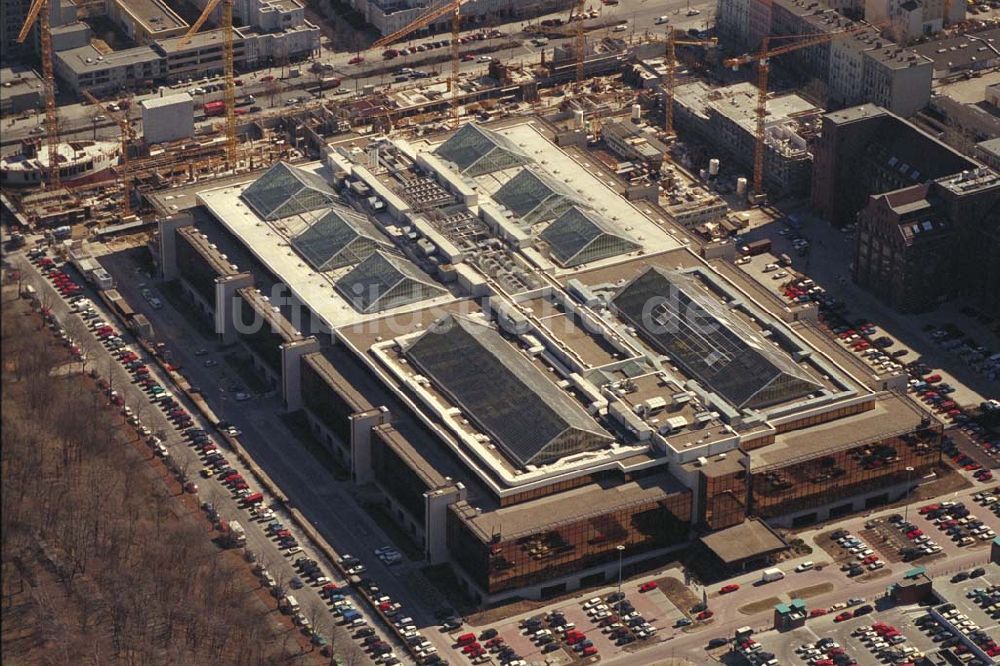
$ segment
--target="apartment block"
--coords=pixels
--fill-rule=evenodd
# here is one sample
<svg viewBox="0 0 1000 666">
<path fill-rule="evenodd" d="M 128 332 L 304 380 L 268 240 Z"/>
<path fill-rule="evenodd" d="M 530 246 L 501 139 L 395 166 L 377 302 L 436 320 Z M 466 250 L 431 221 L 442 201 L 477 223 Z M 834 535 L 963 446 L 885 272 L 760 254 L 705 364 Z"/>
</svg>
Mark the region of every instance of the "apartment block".
<svg viewBox="0 0 1000 666">
<path fill-rule="evenodd" d="M 1000 287 L 1000 273 L 995 264 L 1000 253 L 1000 176 L 985 166 L 925 183 L 874 196 L 859 213 L 854 264 L 854 278 L 858 284 L 868 289 L 885 302 L 901 312 L 927 311 L 950 299 L 966 297 L 992 312 L 997 310 L 995 295 Z"/>
<path fill-rule="evenodd" d="M 752 49 L 763 35 L 835 35 L 830 41 L 791 52 L 782 56 L 782 62 L 826 85 L 828 106 L 848 106 L 871 102 L 904 116 L 910 116 L 929 102 L 933 72 L 933 60 L 900 46 L 873 28 L 866 28 L 837 11 L 823 0 L 738 0 L 731 7 L 729 1 L 719 1 L 720 29 L 724 35 L 732 35 L 733 42 Z M 761 23 L 768 16 L 769 24 Z M 745 6 L 745 11 L 735 11 Z"/>
</svg>

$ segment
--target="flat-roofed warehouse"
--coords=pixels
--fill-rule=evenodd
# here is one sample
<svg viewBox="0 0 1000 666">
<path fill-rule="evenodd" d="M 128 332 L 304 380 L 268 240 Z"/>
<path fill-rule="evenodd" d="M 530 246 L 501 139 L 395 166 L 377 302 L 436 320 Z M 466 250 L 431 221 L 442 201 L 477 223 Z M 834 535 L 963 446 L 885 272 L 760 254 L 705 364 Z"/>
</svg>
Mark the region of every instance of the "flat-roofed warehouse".
<svg viewBox="0 0 1000 666">
<path fill-rule="evenodd" d="M 521 466 L 555 461 L 566 456 L 610 445 L 613 440 L 582 408 L 552 384 L 547 377 L 501 338 L 500 334 L 488 326 L 460 316 L 448 315 L 437 322 L 406 348 L 405 354 L 419 369 L 468 411 L 469 415 Z"/>
<path fill-rule="evenodd" d="M 676 359 L 686 371 L 740 407 L 760 407 L 821 390 L 821 386 L 812 380 L 787 357 L 776 351 L 756 333 L 699 295 L 691 280 L 680 274 L 671 274 L 656 268 L 651 268 L 623 288 L 612 300 L 613 306 L 661 351 Z"/>
<path fill-rule="evenodd" d="M 275 165 L 266 172 L 197 192 L 195 213 L 164 218 L 159 239 L 161 263 L 222 329 L 222 338 L 240 344 L 268 374 L 290 410 L 302 410 L 315 437 L 351 470 L 352 479 L 380 490 L 390 511 L 431 563 L 449 562 L 470 595 L 489 605 L 513 597 L 541 598 L 615 578 L 622 544 L 626 571 L 639 571 L 688 543 L 693 530 L 706 533 L 740 524 L 759 510 L 775 523 L 818 520 L 847 502 L 857 507 L 904 494 L 900 465 L 932 463 L 935 433 L 915 413 L 879 428 L 879 417 L 898 413 L 892 398 L 853 376 L 857 366 L 835 345 L 822 346 L 676 240 L 648 212 L 618 194 L 613 175 L 582 151 L 562 150 L 542 118 L 483 127 L 468 123 L 454 133 L 415 141 L 345 137 L 327 149 L 322 162 Z M 674 292 L 677 301 L 652 313 L 680 331 L 668 338 L 643 317 L 644 302 Z M 254 310 L 274 326 L 253 336 L 229 325 L 233 311 Z M 790 440 L 806 441 L 809 432 L 831 443 L 828 447 L 801 446 L 800 458 L 781 458 Z M 847 477 L 822 466 L 830 456 Z M 853 497 L 835 496 L 847 478 Z M 688 315 L 712 326 L 704 330 L 684 319 Z M 818 470 L 803 480 L 793 468 Z M 171 201 L 191 200 L 179 189 Z"/>
</svg>

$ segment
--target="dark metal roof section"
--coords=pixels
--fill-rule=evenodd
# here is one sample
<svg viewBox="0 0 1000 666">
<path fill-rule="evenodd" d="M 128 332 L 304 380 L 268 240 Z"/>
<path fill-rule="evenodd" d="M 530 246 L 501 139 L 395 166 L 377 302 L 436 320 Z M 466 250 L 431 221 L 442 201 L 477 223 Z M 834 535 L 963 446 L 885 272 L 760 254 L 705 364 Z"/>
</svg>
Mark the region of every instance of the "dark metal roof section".
<svg viewBox="0 0 1000 666">
<path fill-rule="evenodd" d="M 523 224 L 534 224 L 556 218 L 573 205 L 584 206 L 583 198 L 568 186 L 543 172 L 528 168 L 524 168 L 495 192 L 492 198 L 514 213 Z"/>
<path fill-rule="evenodd" d="M 447 315 L 434 323 L 429 329 L 406 348 L 405 353 L 413 366 L 426 376 L 519 466 L 547 464 L 567 456 L 608 446 L 615 440 L 581 406 L 559 388 L 538 368 L 491 327 L 463 316 Z"/>
<path fill-rule="evenodd" d="M 333 206 L 309 227 L 291 239 L 290 243 L 309 263 L 316 271 L 325 271 L 359 263 L 367 258 L 383 244 L 379 233 L 367 218 L 347 208 L 340 206 Z"/>
<path fill-rule="evenodd" d="M 378 312 L 428 299 L 447 293 L 445 289 L 439 286 L 415 266 L 403 258 L 389 255 L 381 251 L 375 251 L 366 259 L 342 277 L 336 283 L 336 288 L 359 312 L 366 313 Z"/>
<path fill-rule="evenodd" d="M 563 267 L 571 267 L 627 253 L 638 249 L 639 245 L 621 234 L 616 233 L 612 226 L 594 211 L 574 206 L 567 210 L 540 234 L 540 238 L 548 243 L 553 258 Z"/>
<path fill-rule="evenodd" d="M 480 127 L 472 122 L 462 127 L 433 152 L 439 157 L 454 164 L 461 174 L 473 177 L 500 170 L 530 163 L 530 157 L 511 140 L 504 136 Z"/>
<path fill-rule="evenodd" d="M 311 172 L 280 161 L 258 178 L 242 192 L 241 198 L 262 218 L 271 221 L 322 208 L 338 200 L 337 195 L 322 177 Z"/>
<path fill-rule="evenodd" d="M 689 375 L 739 408 L 758 408 L 792 399 L 821 390 L 822 386 L 812 379 L 787 356 L 744 322 L 733 316 L 705 294 L 699 293 L 700 287 L 688 276 L 651 267 L 619 290 L 612 301 L 621 316 L 631 324 L 659 351 L 667 355 Z"/>
</svg>

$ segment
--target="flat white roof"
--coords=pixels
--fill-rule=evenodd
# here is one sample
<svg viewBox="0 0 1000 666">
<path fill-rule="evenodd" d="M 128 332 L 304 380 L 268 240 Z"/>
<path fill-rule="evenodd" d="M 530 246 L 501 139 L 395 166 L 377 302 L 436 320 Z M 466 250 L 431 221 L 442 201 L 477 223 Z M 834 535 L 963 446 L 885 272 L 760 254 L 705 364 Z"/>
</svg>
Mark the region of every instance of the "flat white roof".
<svg viewBox="0 0 1000 666">
<path fill-rule="evenodd" d="M 186 102 L 193 102 L 192 97 L 186 92 L 182 92 L 176 94 L 168 95 L 146 99 L 141 102 L 142 109 L 153 109 L 163 107 L 167 107 Z"/>
<path fill-rule="evenodd" d="M 383 317 L 391 313 L 404 313 L 456 301 L 455 295 L 450 294 L 379 312 L 364 314 L 357 311 L 335 288 L 336 279 L 350 270 L 350 266 L 335 272 L 322 273 L 315 270 L 288 244 L 290 236 L 304 228 L 304 217 L 311 219 L 324 213 L 325 209 L 273 222 L 264 221 L 239 197 L 252 181 L 242 183 L 203 191 L 196 197 L 225 228 L 282 282 L 288 287 L 296 299 L 308 308 L 321 324 L 330 330 L 340 327 Z M 321 162 L 295 166 L 322 175 L 324 168 Z"/>
<path fill-rule="evenodd" d="M 570 188 L 589 206 L 595 210 L 616 230 L 641 245 L 647 255 L 682 248 L 682 244 L 615 189 L 615 178 L 604 172 L 594 159 L 585 155 L 572 154 L 557 146 L 544 135 L 533 119 L 501 128 L 489 126 L 489 130 L 509 138 L 534 160 L 534 166 Z M 627 261 L 632 256 L 625 254 L 573 268 L 561 268 L 535 251 L 528 251 L 533 262 L 556 275 L 571 274 L 578 271 Z M 491 197 L 509 180 L 524 168 L 519 166 L 479 176 L 475 179 L 479 192 Z M 434 150 L 442 141 L 435 143 L 426 142 L 415 146 L 418 150 Z M 536 226 L 532 233 L 535 237 L 548 222 Z"/>
</svg>

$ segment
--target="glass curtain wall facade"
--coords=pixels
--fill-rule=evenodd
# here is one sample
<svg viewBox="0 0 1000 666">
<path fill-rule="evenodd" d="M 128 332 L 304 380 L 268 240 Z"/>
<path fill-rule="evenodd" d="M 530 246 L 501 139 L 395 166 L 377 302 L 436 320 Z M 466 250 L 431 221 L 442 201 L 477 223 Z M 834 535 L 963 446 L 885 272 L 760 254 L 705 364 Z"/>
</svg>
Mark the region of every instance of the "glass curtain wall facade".
<svg viewBox="0 0 1000 666">
<path fill-rule="evenodd" d="M 266 363 L 271 370 L 280 375 L 282 371 L 281 345 L 285 342 L 279 333 L 274 332 L 269 324 L 263 320 L 263 316 L 258 314 L 253 307 L 242 298 L 239 298 L 239 316 L 245 330 L 254 331 L 241 333 L 241 338 L 254 352 L 258 357 Z M 260 325 L 251 325 L 256 321 L 261 322 Z"/>
<path fill-rule="evenodd" d="M 452 556 L 484 591 L 492 593 L 534 585 L 618 560 L 617 545 L 624 544 L 630 556 L 680 543 L 687 538 L 691 514 L 691 492 L 671 494 L 663 500 L 622 507 L 608 512 L 557 525 L 550 525 L 530 534 L 507 537 L 496 535 L 491 544 L 482 541 L 453 506 L 448 513 L 448 545 Z"/>
<path fill-rule="evenodd" d="M 734 526 L 743 522 L 748 512 L 748 474 L 745 469 L 736 472 L 710 476 L 702 474 L 702 479 L 699 485 L 701 494 L 700 503 L 703 513 L 703 524 L 712 531 Z"/>
<path fill-rule="evenodd" d="M 908 477 L 916 479 L 930 471 L 940 460 L 941 425 L 927 427 L 914 433 L 899 434 L 880 441 L 863 444 L 803 460 L 794 460 L 755 471 L 752 475 L 752 512 L 762 518 L 769 518 L 816 508 L 839 501 L 848 502 L 851 497 L 906 482 Z M 906 467 L 914 467 L 913 473 L 906 472 Z"/>
<path fill-rule="evenodd" d="M 178 272 L 189 285 L 210 304 L 215 304 L 215 280 L 219 275 L 193 246 L 184 235 L 178 234 L 176 241 L 176 257 Z"/>
<path fill-rule="evenodd" d="M 351 423 L 349 417 L 354 412 L 349 405 L 324 379 L 315 369 L 310 361 L 305 360 L 301 365 L 302 396 L 304 404 L 312 413 L 328 429 L 346 445 L 350 445 L 351 437 Z"/>
<path fill-rule="evenodd" d="M 402 458 L 375 432 L 372 438 L 372 465 L 375 476 L 384 490 L 388 493 L 418 522 L 422 524 L 425 518 L 425 501 L 424 494 L 429 488 Z"/>
</svg>

